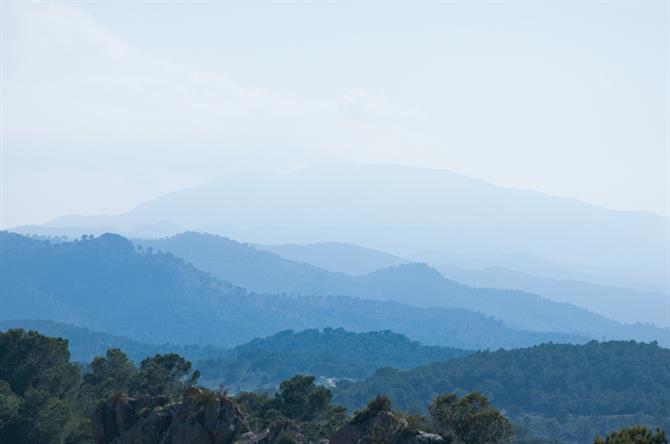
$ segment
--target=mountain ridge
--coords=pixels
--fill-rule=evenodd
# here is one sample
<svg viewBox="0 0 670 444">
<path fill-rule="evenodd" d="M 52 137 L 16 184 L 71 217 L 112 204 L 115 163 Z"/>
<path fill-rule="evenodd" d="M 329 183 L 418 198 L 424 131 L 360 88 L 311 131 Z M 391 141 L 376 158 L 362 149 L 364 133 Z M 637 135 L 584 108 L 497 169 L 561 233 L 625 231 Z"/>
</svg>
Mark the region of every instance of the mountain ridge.
<svg viewBox="0 0 670 444">
<path fill-rule="evenodd" d="M 136 241 L 141 245 L 168 252 L 185 259 L 201 269 L 210 272 L 217 277 L 257 292 L 281 292 L 299 294 L 325 295 L 340 294 L 375 300 L 399 302 L 424 308 L 437 307 L 468 309 L 498 318 L 512 328 L 535 331 L 555 331 L 594 338 L 656 340 L 670 344 L 670 330 L 637 324 L 622 324 L 573 305 L 561 302 L 555 302 L 537 295 L 515 290 L 468 287 L 446 278 L 438 271 L 425 264 L 409 263 L 374 271 L 364 276 L 352 276 L 341 273 L 330 272 L 308 264 L 302 264 L 285 259 L 273 253 L 257 250 L 251 246 L 223 237 L 204 233 L 188 232 L 168 238 L 152 240 Z"/>
<path fill-rule="evenodd" d="M 306 169 L 284 175 L 238 174 L 221 177 L 200 186 L 163 196 L 144 203 L 121 215 L 95 219 L 95 224 L 122 229 L 166 220 L 189 229 L 225 223 L 231 236 L 255 243 L 312 243 L 326 239 L 364 245 L 409 258 L 414 252 L 426 249 L 475 257 L 493 256 L 518 251 L 599 274 L 635 281 L 663 283 L 665 278 L 665 229 L 668 219 L 651 213 L 616 211 L 577 201 L 536 192 L 501 188 L 484 181 L 470 178 L 448 171 L 384 165 L 340 165 Z M 85 226 L 94 220 L 84 218 L 59 219 L 49 225 L 65 224 Z"/>
<path fill-rule="evenodd" d="M 390 329 L 428 345 L 440 345 L 466 349 L 514 347 L 550 341 L 584 343 L 588 338 L 575 335 L 532 332 L 511 329 L 493 318 L 463 309 L 424 309 L 397 303 L 368 300 L 346 296 L 303 296 L 251 293 L 240 287 L 218 280 L 171 254 L 141 251 L 127 239 L 111 234 L 69 242 L 52 243 L 0 231 L 0 288 L 4 306 L 1 319 L 41 318 L 68 323 L 142 342 L 168 342 L 178 345 L 198 344 L 231 347 L 261 336 L 267 336 L 286 329 L 302 330 L 312 328 L 341 327 L 353 332 Z"/>
</svg>

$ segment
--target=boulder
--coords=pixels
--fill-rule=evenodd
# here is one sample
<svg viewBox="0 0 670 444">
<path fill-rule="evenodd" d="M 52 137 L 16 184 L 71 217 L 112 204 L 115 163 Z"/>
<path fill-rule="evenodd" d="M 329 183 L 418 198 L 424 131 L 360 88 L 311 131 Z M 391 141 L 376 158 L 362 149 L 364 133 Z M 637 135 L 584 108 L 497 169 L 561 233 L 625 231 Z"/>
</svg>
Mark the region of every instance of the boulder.
<svg viewBox="0 0 670 444">
<path fill-rule="evenodd" d="M 285 438 L 296 444 L 307 444 L 308 442 L 301 430 L 297 425 L 290 421 L 276 421 L 271 424 L 267 431 L 249 442 L 249 444 L 274 444 L 278 442 L 282 442 L 280 438 Z"/>
<path fill-rule="evenodd" d="M 329 444 L 441 444 L 445 442 L 441 436 L 420 431 L 409 430 L 406 420 L 394 412 L 385 410 L 372 415 L 364 415 L 356 417 L 351 421 L 338 429 L 329 439 Z"/>
<path fill-rule="evenodd" d="M 185 394 L 183 402 L 179 403 L 169 404 L 167 398 L 159 396 L 155 397 L 145 396 L 135 399 L 122 395 L 115 396 L 110 402 L 102 402 L 97 406 L 93 420 L 95 444 L 216 444 L 231 443 L 238 440 L 250 440 L 254 436 L 250 433 L 248 424 L 237 407 L 225 396 L 211 392 L 192 389 Z"/>
</svg>

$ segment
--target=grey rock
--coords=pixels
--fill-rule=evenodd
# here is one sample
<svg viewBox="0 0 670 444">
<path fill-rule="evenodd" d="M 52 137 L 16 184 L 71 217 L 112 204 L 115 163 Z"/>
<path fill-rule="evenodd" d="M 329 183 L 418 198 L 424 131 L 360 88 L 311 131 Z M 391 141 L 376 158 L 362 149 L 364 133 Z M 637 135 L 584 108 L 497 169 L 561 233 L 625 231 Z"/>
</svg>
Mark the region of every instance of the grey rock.
<svg viewBox="0 0 670 444">
<path fill-rule="evenodd" d="M 145 396 L 135 399 L 122 395 L 116 396 L 109 402 L 103 402 L 98 405 L 93 418 L 95 444 L 218 444 L 231 443 L 245 436 L 249 439 L 253 438 L 247 422 L 238 409 L 227 397 L 210 392 L 204 392 L 197 389 L 189 389 L 182 403 L 168 404 L 167 398 Z"/>
<path fill-rule="evenodd" d="M 271 424 L 267 431 L 248 444 L 273 444 L 278 441 L 279 436 L 286 434 L 292 437 L 295 443 L 300 444 L 307 444 L 308 442 L 301 430 L 297 425 L 290 421 L 278 421 Z"/>
<path fill-rule="evenodd" d="M 363 419 L 355 418 L 350 422 L 341 427 L 330 437 L 329 444 L 442 444 L 446 441 L 439 435 L 433 434 L 421 431 L 414 431 L 409 429 L 406 420 L 397 414 L 391 411 L 382 411 Z"/>
</svg>

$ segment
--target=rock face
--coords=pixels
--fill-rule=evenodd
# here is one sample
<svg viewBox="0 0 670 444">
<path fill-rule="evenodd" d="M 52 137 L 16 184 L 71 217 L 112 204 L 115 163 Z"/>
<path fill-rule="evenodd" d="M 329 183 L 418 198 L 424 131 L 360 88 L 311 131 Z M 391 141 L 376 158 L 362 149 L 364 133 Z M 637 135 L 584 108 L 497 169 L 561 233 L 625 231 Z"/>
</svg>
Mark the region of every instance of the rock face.
<svg viewBox="0 0 670 444">
<path fill-rule="evenodd" d="M 116 396 L 109 402 L 99 402 L 94 415 L 93 422 L 95 444 L 283 444 L 310 444 L 298 425 L 288 420 L 274 421 L 265 432 L 256 435 L 250 431 L 248 423 L 234 403 L 227 396 L 190 387 L 185 394 L 182 403 L 170 403 L 166 396 L 142 396 L 135 399 L 122 394 Z M 357 415 L 348 423 L 338 429 L 328 440 L 322 439 L 316 444 L 447 444 L 441 436 L 411 429 L 404 418 L 389 409 Z"/>
<path fill-rule="evenodd" d="M 290 442 L 297 444 L 306 444 L 308 443 L 299 427 L 290 421 L 281 421 L 277 422 L 273 422 L 266 432 L 247 442 L 249 444 L 274 444 L 280 442 L 282 438 L 288 440 L 290 437 Z"/>
<path fill-rule="evenodd" d="M 96 444 L 217 444 L 232 443 L 237 440 L 248 441 L 253 439 L 247 422 L 238 409 L 227 397 L 191 388 L 185 396 L 182 403 L 169 404 L 166 397 L 159 397 L 144 396 L 134 399 L 123 395 L 115 396 L 109 403 L 105 402 L 99 404 L 94 415 L 94 439 Z"/>
<path fill-rule="evenodd" d="M 340 428 L 330 437 L 329 444 L 443 444 L 444 440 L 441 436 L 424 432 L 409 430 L 406 420 L 391 411 L 382 411 L 362 419 L 355 418 L 350 422 Z"/>
</svg>

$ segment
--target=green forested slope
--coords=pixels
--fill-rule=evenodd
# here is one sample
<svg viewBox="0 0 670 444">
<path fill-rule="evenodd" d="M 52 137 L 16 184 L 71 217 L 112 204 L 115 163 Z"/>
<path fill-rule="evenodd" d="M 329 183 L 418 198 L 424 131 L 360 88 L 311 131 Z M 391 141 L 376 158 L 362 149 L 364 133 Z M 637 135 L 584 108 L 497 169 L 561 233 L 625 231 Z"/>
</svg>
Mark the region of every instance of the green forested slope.
<svg viewBox="0 0 670 444">
<path fill-rule="evenodd" d="M 524 349 L 479 352 L 443 363 L 435 363 L 405 371 L 390 369 L 381 369 L 368 379 L 356 383 L 342 382 L 335 391 L 335 400 L 351 408 L 359 408 L 368 399 L 378 393 L 385 393 L 395 401 L 399 408 L 409 411 L 423 411 L 428 402 L 438 394 L 444 392 L 464 393 L 471 391 L 481 392 L 513 420 L 548 438 L 574 442 L 584 442 L 613 428 L 640 423 L 650 426 L 670 427 L 670 351 L 653 343 L 640 343 L 629 341 L 593 342 L 583 345 L 546 344 Z"/>
<path fill-rule="evenodd" d="M 223 383 L 229 390 L 253 390 L 261 388 L 274 388 L 283 380 L 295 374 L 310 374 L 318 377 L 331 378 L 349 378 L 360 379 L 373 374 L 376 369 L 386 366 L 405 369 L 432 362 L 443 361 L 466 355 L 467 351 L 458 349 L 424 345 L 408 339 L 404 336 L 390 331 L 359 333 L 348 332 L 341 328 L 335 329 L 327 328 L 322 331 L 308 330 L 301 332 L 285 331 L 266 338 L 259 338 L 234 348 L 226 355 L 219 358 L 198 361 L 196 365 L 202 373 L 203 379 L 216 379 Z"/>
<path fill-rule="evenodd" d="M 576 336 L 515 330 L 505 326 L 502 322 L 468 310 L 439 308 L 430 310 L 397 303 L 367 300 L 344 296 L 303 296 L 255 294 L 217 279 L 170 254 L 138 251 L 130 241 L 118 235 L 109 234 L 73 242 L 52 243 L 0 231 L 0 297 L 3 308 L 0 320 L 23 319 L 51 319 L 147 343 L 197 344 L 230 347 L 287 329 L 301 330 L 311 328 L 342 327 L 350 331 L 392 330 L 429 345 L 439 345 L 470 349 L 525 346 L 548 341 L 577 342 L 585 340 Z"/>
</svg>

